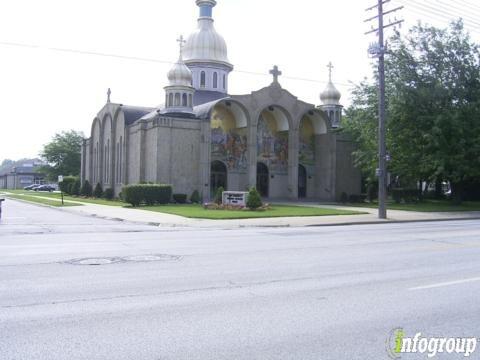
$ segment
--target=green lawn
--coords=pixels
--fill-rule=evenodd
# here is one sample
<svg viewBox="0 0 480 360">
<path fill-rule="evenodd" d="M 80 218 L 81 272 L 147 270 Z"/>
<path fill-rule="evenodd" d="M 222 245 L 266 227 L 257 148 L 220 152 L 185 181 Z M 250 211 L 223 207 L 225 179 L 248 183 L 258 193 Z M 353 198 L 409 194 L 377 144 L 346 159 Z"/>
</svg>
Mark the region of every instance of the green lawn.
<svg viewBox="0 0 480 360">
<path fill-rule="evenodd" d="M 237 219 L 258 218 L 281 217 L 323 216 L 330 215 L 353 215 L 362 214 L 362 212 L 345 210 L 329 209 L 314 207 L 301 206 L 273 205 L 270 210 L 262 211 L 232 210 L 205 210 L 201 205 L 162 205 L 160 206 L 140 207 L 139 209 L 164 213 L 182 216 L 190 218 L 211 219 L 217 220 L 222 219 Z"/>
<path fill-rule="evenodd" d="M 480 202 L 466 201 L 459 205 L 456 205 L 451 202 L 447 200 L 423 200 L 425 201 L 414 204 L 397 204 L 392 201 L 387 201 L 387 209 L 398 210 L 412 211 L 425 212 L 445 212 L 468 211 L 480 211 Z M 379 203 L 373 202 L 375 203 L 355 204 L 348 204 L 348 205 L 357 207 L 377 208 Z"/>
<path fill-rule="evenodd" d="M 58 207 L 75 206 L 81 206 L 81 204 L 65 202 L 63 206 L 61 202 L 61 201 L 45 199 L 37 196 L 19 195 L 8 195 L 8 198 L 17 199 L 35 203 Z"/>
</svg>

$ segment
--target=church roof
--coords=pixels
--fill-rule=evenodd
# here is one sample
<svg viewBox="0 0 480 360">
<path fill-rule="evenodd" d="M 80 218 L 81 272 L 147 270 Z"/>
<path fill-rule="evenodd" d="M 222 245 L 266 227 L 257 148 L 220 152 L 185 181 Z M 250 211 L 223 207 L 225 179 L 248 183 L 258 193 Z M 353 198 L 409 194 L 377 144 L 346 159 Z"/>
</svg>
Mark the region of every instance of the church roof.
<svg viewBox="0 0 480 360">
<path fill-rule="evenodd" d="M 210 119 L 211 112 L 215 105 L 221 101 L 223 99 L 229 99 L 229 97 L 225 97 L 221 99 L 216 99 L 216 100 L 205 103 L 202 104 L 194 107 L 193 111 L 196 117 L 203 120 Z"/>
<path fill-rule="evenodd" d="M 224 93 L 214 91 L 198 90 L 196 90 L 194 94 L 193 101 L 193 105 L 196 106 L 207 103 L 224 98 L 228 97 L 229 96 Z"/>
<path fill-rule="evenodd" d="M 153 111 L 155 111 L 155 108 L 143 107 L 134 106 L 122 105 L 122 110 L 124 114 L 125 122 L 127 126 L 132 124 L 147 114 Z"/>
</svg>

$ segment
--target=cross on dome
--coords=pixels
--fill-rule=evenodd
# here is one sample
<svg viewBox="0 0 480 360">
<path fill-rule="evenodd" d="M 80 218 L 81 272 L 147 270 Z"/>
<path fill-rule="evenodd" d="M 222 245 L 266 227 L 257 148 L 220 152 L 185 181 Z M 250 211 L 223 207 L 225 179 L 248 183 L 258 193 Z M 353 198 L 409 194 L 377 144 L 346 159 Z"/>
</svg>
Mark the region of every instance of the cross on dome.
<svg viewBox="0 0 480 360">
<path fill-rule="evenodd" d="M 185 45 L 186 41 L 183 36 L 184 35 L 180 35 L 180 37 L 176 40 L 179 44 L 180 50 L 180 54 L 182 54 L 184 45 Z"/>
<path fill-rule="evenodd" d="M 277 65 L 275 65 L 272 70 L 269 71 L 270 74 L 273 75 L 273 83 L 278 84 L 278 77 L 283 74 L 282 73 L 279 69 Z"/>
<path fill-rule="evenodd" d="M 328 65 L 327 64 L 327 68 L 329 68 L 329 80 L 331 83 L 332 79 L 332 70 L 334 67 L 331 61 L 330 61 Z"/>
<path fill-rule="evenodd" d="M 112 89 L 108 88 L 107 93 L 107 103 L 110 103 L 111 101 L 110 96 L 111 98 L 111 90 Z"/>
</svg>

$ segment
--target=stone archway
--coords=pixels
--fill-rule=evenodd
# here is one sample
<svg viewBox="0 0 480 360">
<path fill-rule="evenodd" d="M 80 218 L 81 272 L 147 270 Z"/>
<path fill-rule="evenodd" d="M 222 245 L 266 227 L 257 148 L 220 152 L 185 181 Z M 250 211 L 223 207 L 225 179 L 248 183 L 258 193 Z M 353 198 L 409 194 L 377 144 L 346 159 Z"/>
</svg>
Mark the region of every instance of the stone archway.
<svg viewBox="0 0 480 360">
<path fill-rule="evenodd" d="M 261 162 L 257 162 L 257 173 L 256 188 L 262 197 L 268 197 L 269 195 L 269 171 L 267 165 Z"/>
<path fill-rule="evenodd" d="M 214 161 L 211 163 L 210 182 L 210 190 L 212 197 L 218 188 L 223 187 L 227 191 L 227 166 L 223 162 L 219 161 Z"/>
</svg>

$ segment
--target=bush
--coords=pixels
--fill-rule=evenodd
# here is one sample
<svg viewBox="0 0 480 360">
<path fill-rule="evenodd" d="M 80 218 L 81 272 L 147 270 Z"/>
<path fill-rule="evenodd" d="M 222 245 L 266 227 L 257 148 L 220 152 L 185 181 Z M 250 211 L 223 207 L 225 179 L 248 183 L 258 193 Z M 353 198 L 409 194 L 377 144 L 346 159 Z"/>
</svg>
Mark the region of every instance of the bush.
<svg viewBox="0 0 480 360">
<path fill-rule="evenodd" d="M 223 187 L 218 187 L 216 191 L 214 197 L 214 202 L 217 204 L 222 204 L 223 202 L 222 195 L 224 191 L 225 191 Z"/>
<path fill-rule="evenodd" d="M 254 186 L 249 191 L 247 198 L 246 204 L 249 209 L 254 210 L 260 208 L 262 205 L 262 201 L 260 195 Z"/>
<path fill-rule="evenodd" d="M 401 203 L 403 196 L 403 189 L 401 188 L 394 188 L 390 191 L 392 191 L 392 197 L 396 204 L 397 202 L 397 204 Z"/>
<path fill-rule="evenodd" d="M 173 194 L 173 198 L 176 203 L 181 204 L 185 204 L 187 201 L 187 195 L 185 194 Z"/>
<path fill-rule="evenodd" d="M 194 190 L 190 198 L 190 201 L 195 204 L 201 203 L 200 202 L 200 195 L 198 191 L 199 190 Z"/>
<path fill-rule="evenodd" d="M 365 201 L 366 197 L 365 195 L 351 194 L 348 198 L 348 202 L 351 203 L 363 203 Z"/>
<path fill-rule="evenodd" d="M 102 184 L 98 183 L 97 184 L 94 191 L 93 192 L 93 196 L 96 198 L 101 198 L 103 194 L 103 190 L 101 185 Z"/>
<path fill-rule="evenodd" d="M 103 198 L 107 199 L 108 200 L 113 200 L 114 196 L 114 190 L 111 188 L 107 188 L 103 193 Z"/>
<path fill-rule="evenodd" d="M 348 197 L 347 193 L 343 192 L 342 192 L 340 197 L 340 201 L 342 204 L 346 204 L 348 201 Z"/>
<path fill-rule="evenodd" d="M 91 197 L 92 195 L 93 190 L 92 189 L 92 185 L 88 182 L 90 181 L 86 180 L 85 181 L 82 187 L 81 186 L 80 194 L 83 196 L 87 197 Z"/>
<path fill-rule="evenodd" d="M 73 184 L 71 191 L 71 195 L 78 196 L 80 195 L 81 187 L 81 182 L 79 178 L 77 178 L 75 182 Z"/>
<path fill-rule="evenodd" d="M 369 202 L 372 202 L 378 198 L 378 184 L 376 183 L 372 183 L 367 186 L 367 197 Z"/>
<path fill-rule="evenodd" d="M 137 184 L 135 185 L 130 185 L 123 187 L 121 194 L 124 201 L 130 204 L 135 207 L 140 205 L 144 203 L 148 205 L 161 204 L 165 204 L 169 203 L 172 195 L 172 185 L 156 184 Z"/>
<path fill-rule="evenodd" d="M 63 179 L 63 181 L 59 183 L 59 189 L 63 192 L 67 194 L 72 194 L 70 193 L 71 187 L 71 185 L 73 185 L 77 179 L 77 177 L 69 176 L 65 176 Z"/>
</svg>

